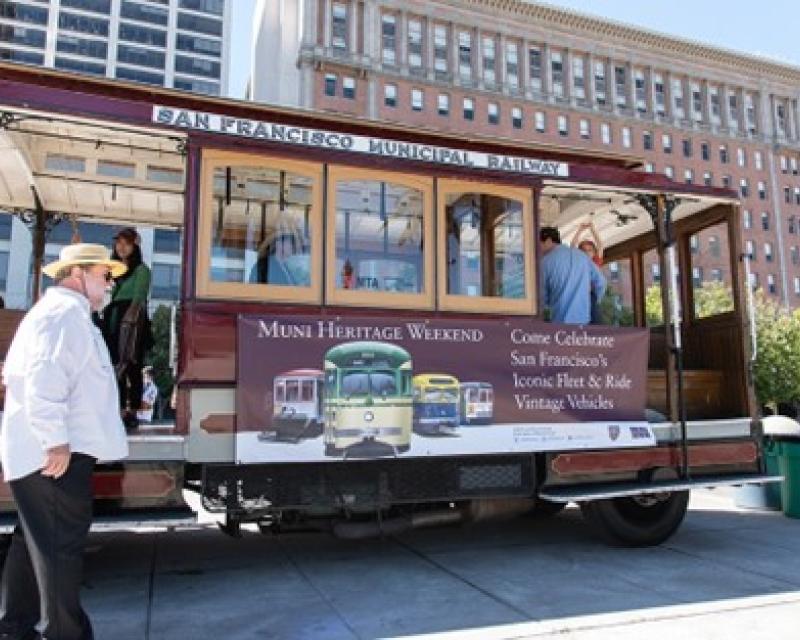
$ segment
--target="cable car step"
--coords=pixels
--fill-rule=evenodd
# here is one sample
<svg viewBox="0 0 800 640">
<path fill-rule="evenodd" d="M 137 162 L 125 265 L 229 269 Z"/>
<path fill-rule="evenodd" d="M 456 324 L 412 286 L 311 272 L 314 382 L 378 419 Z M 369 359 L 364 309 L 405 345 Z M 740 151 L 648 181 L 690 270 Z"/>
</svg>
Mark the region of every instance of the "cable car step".
<svg viewBox="0 0 800 640">
<path fill-rule="evenodd" d="M 633 482 L 611 483 L 560 487 L 544 487 L 539 493 L 539 498 L 553 502 L 577 502 L 631 496 L 725 486 L 734 486 L 748 484 L 759 484 L 783 481 L 783 476 L 775 475 L 742 474 L 740 475 L 708 476 L 679 480 L 656 481 L 649 483 Z"/>
</svg>

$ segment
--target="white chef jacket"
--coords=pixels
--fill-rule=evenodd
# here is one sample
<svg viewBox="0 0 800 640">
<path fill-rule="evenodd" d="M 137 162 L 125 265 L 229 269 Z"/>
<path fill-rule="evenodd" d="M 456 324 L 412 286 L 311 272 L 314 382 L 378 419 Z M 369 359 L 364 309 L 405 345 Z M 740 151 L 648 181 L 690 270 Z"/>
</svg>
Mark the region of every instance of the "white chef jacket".
<svg viewBox="0 0 800 640">
<path fill-rule="evenodd" d="M 6 386 L 5 407 L 0 435 L 0 460 L 5 481 L 18 479 L 43 468 L 47 449 L 67 443 L 72 452 L 83 453 L 107 461 L 120 459 L 128 455 L 127 439 L 120 415 L 119 392 L 107 347 L 100 332 L 91 319 L 89 302 L 82 294 L 61 286 L 52 286 L 24 317 L 10 346 L 3 369 L 3 379 Z"/>
</svg>

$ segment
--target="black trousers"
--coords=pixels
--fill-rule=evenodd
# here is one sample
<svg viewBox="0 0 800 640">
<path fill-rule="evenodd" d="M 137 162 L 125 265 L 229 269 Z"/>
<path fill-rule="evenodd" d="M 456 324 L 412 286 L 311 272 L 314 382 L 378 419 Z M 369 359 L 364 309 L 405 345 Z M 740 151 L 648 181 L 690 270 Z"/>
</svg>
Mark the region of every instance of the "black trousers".
<svg viewBox="0 0 800 640">
<path fill-rule="evenodd" d="M 118 385 L 120 393 L 120 403 L 123 410 L 129 409 L 131 412 L 135 413 L 140 409 L 141 405 L 143 389 L 143 382 L 142 365 L 138 363 L 129 363 L 121 372 L 118 378 Z"/>
<path fill-rule="evenodd" d="M 95 458 L 74 452 L 66 473 L 59 480 L 43 476 L 39 471 L 9 483 L 18 510 L 19 522 L 12 537 L 0 583 L 0 637 L 24 640 L 35 636 L 36 626 L 44 640 L 91 640 L 93 636 L 91 624 L 81 605 L 79 596 L 83 570 L 83 553 L 92 518 L 92 498 L 91 481 Z"/>
</svg>

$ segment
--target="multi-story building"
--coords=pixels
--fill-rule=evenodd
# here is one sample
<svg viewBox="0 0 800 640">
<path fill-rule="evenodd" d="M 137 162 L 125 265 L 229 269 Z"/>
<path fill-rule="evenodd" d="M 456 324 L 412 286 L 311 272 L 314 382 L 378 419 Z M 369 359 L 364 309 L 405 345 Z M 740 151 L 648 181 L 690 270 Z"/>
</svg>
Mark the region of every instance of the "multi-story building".
<svg viewBox="0 0 800 640">
<path fill-rule="evenodd" d="M 218 95 L 227 94 L 230 55 L 231 1 L 224 0 L 0 0 L 0 60 L 4 60 Z M 0 211 L 0 293 L 8 306 L 24 308 L 31 303 L 31 233 L 20 220 Z M 153 268 L 152 306 L 176 301 L 179 295 L 179 233 L 170 230 L 141 228 L 140 232 L 145 259 Z M 78 231 L 82 239 L 110 245 L 115 228 L 109 225 L 80 223 Z M 70 241 L 73 231 L 67 222 L 55 226 L 49 237 L 45 253 L 48 259 L 58 254 L 60 247 Z M 166 182 L 174 181 L 175 175 L 159 170 Z"/>
<path fill-rule="evenodd" d="M 254 21 L 253 70 L 249 92 L 254 100 L 280 103 L 437 129 L 460 135 L 486 135 L 640 156 L 644 170 L 663 173 L 675 180 L 730 187 L 741 193 L 744 244 L 752 259 L 752 283 L 788 305 L 800 306 L 800 68 L 535 3 L 516 0 L 259 0 Z M 726 241 L 712 232 L 693 240 L 692 251 L 703 257 L 693 267 L 694 282 L 723 281 L 730 276 L 720 255 Z M 661 277 L 654 262 L 650 278 Z"/>
<path fill-rule="evenodd" d="M 0 0 L 0 60 L 12 61 L 217 95 L 227 94 L 230 49 L 231 9 L 229 0 Z"/>
</svg>

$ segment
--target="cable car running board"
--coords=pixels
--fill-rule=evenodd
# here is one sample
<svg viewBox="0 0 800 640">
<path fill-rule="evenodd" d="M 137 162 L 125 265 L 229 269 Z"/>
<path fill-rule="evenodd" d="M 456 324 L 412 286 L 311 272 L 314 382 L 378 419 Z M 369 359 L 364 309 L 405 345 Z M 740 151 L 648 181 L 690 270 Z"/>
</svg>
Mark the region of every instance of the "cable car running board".
<svg viewBox="0 0 800 640">
<path fill-rule="evenodd" d="M 635 482 L 598 484 L 574 486 L 543 488 L 539 494 L 539 498 L 553 502 L 576 502 L 680 491 L 702 488 L 711 488 L 721 486 L 732 486 L 748 484 L 757 484 L 778 482 L 783 480 L 783 476 L 777 475 L 763 475 L 748 474 L 728 476 L 708 476 L 683 480 L 656 481 L 651 483 L 639 483 Z"/>
</svg>

